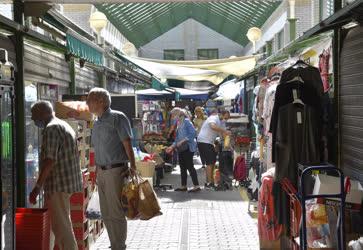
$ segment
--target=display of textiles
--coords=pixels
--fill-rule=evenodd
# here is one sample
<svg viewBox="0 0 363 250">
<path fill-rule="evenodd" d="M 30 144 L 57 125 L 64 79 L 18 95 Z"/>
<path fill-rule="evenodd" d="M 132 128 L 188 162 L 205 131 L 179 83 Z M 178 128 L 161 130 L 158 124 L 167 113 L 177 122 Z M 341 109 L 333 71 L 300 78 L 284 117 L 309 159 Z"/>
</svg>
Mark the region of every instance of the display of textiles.
<svg viewBox="0 0 363 250">
<path fill-rule="evenodd" d="M 259 192 L 258 219 L 258 228 L 259 238 L 263 240 L 277 240 L 280 236 L 283 227 L 277 220 L 275 214 L 275 206 L 273 200 L 272 190 L 273 184 L 273 176 L 269 175 L 262 177 L 262 184 Z"/>
<path fill-rule="evenodd" d="M 282 72 L 280 82 L 276 87 L 272 112 L 271 116 L 269 132 L 272 136 L 271 147 L 271 152 L 272 160 L 275 164 L 275 180 L 272 190 L 275 207 L 275 214 L 278 221 L 289 228 L 289 203 L 288 198 L 281 188 L 280 181 L 285 178 L 289 179 L 294 186 L 298 187 L 298 163 L 309 165 L 319 164 L 323 157 L 322 150 L 323 102 L 324 88 L 319 70 L 300 60 Z"/>
</svg>

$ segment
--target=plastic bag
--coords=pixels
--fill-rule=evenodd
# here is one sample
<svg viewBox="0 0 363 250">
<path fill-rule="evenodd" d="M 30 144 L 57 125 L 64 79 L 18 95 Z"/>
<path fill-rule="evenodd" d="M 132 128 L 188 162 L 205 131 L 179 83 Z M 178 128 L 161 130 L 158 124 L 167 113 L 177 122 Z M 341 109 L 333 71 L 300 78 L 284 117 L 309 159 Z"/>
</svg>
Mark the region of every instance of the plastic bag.
<svg viewBox="0 0 363 250">
<path fill-rule="evenodd" d="M 100 208 L 99 195 L 97 190 L 95 191 L 94 191 L 88 204 L 86 211 L 86 217 L 91 220 L 97 220 L 102 218 Z"/>
<path fill-rule="evenodd" d="M 143 180 L 139 185 L 139 195 L 138 210 L 140 214 L 140 219 L 144 220 L 148 220 L 154 217 L 162 214 L 160 210 L 161 210 L 157 197 L 153 189 L 150 184 L 147 180 Z"/>
<path fill-rule="evenodd" d="M 133 219 L 137 218 L 139 214 L 138 210 L 139 196 L 139 186 L 137 176 L 136 177 L 130 178 L 127 183 L 124 187 L 121 192 L 121 204 L 124 211 L 125 215 L 128 219 Z"/>
</svg>

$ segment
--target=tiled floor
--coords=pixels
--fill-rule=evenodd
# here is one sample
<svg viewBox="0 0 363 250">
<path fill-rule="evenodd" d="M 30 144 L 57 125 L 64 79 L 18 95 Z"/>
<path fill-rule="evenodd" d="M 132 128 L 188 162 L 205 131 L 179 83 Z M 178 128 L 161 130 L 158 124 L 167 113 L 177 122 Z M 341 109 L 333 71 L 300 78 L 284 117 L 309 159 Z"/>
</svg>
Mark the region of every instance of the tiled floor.
<svg viewBox="0 0 363 250">
<path fill-rule="evenodd" d="M 226 250 L 239 249 L 259 249 L 259 243 L 257 229 L 257 220 L 251 218 L 247 212 L 247 202 L 242 202 L 238 190 L 228 191 L 217 191 L 203 190 L 198 193 L 182 193 L 170 191 L 162 192 L 157 192 L 161 204 L 163 215 L 159 216 L 148 221 L 143 221 L 137 220 L 128 222 L 128 228 L 127 249 L 143 249 L 147 250 L 166 249 L 184 250 L 189 249 L 211 249 L 215 250 L 220 249 Z M 96 243 L 91 246 L 91 250 L 102 249 L 109 249 L 110 244 L 108 238 L 106 230 L 97 241 Z M 177 187 L 180 182 L 180 177 L 177 166 L 176 170 L 171 174 L 167 174 L 161 183 L 170 183 Z M 204 171 L 198 164 L 197 168 L 200 183 L 204 185 Z M 191 182 L 189 176 L 187 182 Z"/>
</svg>

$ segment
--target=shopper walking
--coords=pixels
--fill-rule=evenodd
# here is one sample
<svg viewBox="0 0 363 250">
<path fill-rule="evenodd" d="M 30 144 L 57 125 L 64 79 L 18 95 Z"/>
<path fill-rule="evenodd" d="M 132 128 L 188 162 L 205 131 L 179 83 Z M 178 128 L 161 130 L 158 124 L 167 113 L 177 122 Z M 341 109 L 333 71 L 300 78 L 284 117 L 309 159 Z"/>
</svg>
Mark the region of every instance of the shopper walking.
<svg viewBox="0 0 363 250">
<path fill-rule="evenodd" d="M 204 113 L 203 107 L 197 106 L 194 111 L 195 119 L 194 117 L 193 123 L 196 129 L 196 131 L 197 135 L 198 135 L 204 122 L 207 118 Z"/>
<path fill-rule="evenodd" d="M 130 122 L 123 112 L 115 111 L 110 108 L 111 102 L 110 94 L 107 90 L 100 88 L 93 88 L 90 92 L 87 98 L 87 102 L 90 112 L 94 114 L 98 117 L 94 124 L 91 141 L 95 151 L 95 160 L 97 168 L 97 180 L 100 202 L 101 214 L 107 230 L 111 244 L 111 250 L 117 250 L 126 249 L 127 227 L 127 223 L 124 212 L 121 205 L 120 194 L 124 185 L 125 175 L 130 171 L 132 175 L 135 173 L 135 161 L 133 149 L 131 143 L 132 136 Z"/>
<path fill-rule="evenodd" d="M 199 151 L 201 156 L 202 162 L 204 161 L 207 165 L 206 172 L 206 179 L 207 181 L 205 185 L 207 188 L 211 188 L 214 186 L 213 175 L 214 166 L 216 162 L 217 153 L 214 147 L 214 143 L 215 139 L 219 136 L 226 136 L 231 134 L 230 131 L 226 130 L 223 121 L 230 119 L 230 112 L 225 110 L 218 114 L 215 110 L 211 114 L 203 124 L 199 134 L 197 138 L 198 146 Z"/>
<path fill-rule="evenodd" d="M 39 101 L 31 106 L 32 119 L 37 127 L 43 129 L 43 133 L 41 151 L 40 173 L 36 184 L 29 197 L 30 204 L 35 204 L 41 189 L 44 188 L 45 198 L 45 204 L 48 209 L 51 220 L 51 227 L 55 237 L 55 245 L 62 250 L 74 250 L 78 249 L 70 217 L 70 198 L 73 193 L 82 191 L 82 179 L 79 161 L 77 142 L 76 134 L 69 124 L 55 117 L 51 103 L 47 101 Z"/>
<path fill-rule="evenodd" d="M 176 132 L 176 139 L 172 145 L 166 149 L 166 153 L 170 153 L 176 150 L 178 151 L 179 161 L 181 173 L 181 187 L 174 190 L 177 191 L 188 191 L 187 184 L 187 170 L 191 176 L 194 187 L 188 192 L 195 192 L 200 191 L 200 189 L 196 169 L 195 171 L 193 160 L 193 155 L 197 148 L 195 137 L 196 135 L 196 131 L 187 114 L 183 109 L 178 108 L 174 108 L 171 112 L 172 118 L 177 118 L 178 122 Z"/>
</svg>

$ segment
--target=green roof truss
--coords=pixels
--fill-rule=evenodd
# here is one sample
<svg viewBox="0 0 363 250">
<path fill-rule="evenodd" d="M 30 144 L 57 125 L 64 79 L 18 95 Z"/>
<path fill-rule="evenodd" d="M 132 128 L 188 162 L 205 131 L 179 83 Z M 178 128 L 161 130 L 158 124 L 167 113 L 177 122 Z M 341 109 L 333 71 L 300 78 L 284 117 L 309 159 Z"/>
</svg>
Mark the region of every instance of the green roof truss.
<svg viewBox="0 0 363 250">
<path fill-rule="evenodd" d="M 111 23 L 118 28 L 123 35 L 137 47 L 141 47 L 175 27 L 190 18 L 195 20 L 228 38 L 243 46 L 247 44 L 248 40 L 246 34 L 250 27 L 261 27 L 276 8 L 280 5 L 282 1 L 268 1 L 256 0 L 242 1 L 208 2 L 179 2 L 157 3 L 115 3 L 113 4 L 107 3 L 95 5 L 99 10 L 105 13 Z"/>
</svg>

